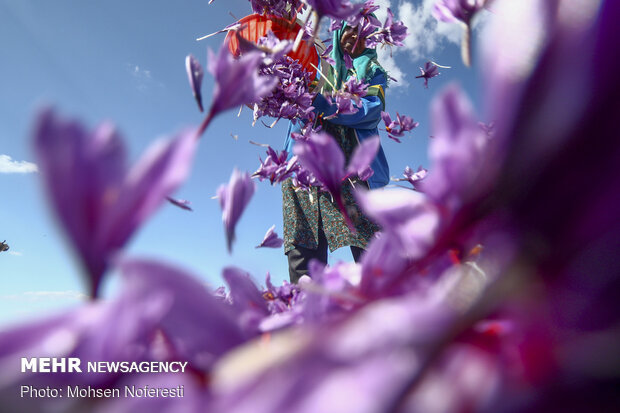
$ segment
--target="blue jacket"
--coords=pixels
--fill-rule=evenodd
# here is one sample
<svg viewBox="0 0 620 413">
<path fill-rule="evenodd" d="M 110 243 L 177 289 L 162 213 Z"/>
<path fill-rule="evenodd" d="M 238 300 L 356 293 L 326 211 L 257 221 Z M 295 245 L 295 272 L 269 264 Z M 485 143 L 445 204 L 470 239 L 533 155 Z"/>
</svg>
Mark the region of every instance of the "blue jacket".
<svg viewBox="0 0 620 413">
<path fill-rule="evenodd" d="M 387 85 L 387 78 L 384 72 L 376 70 L 369 83 L 369 94 L 361 99 L 358 112 L 351 114 L 340 114 L 328 121 L 332 123 L 353 128 L 360 142 L 368 138 L 379 135 L 377 126 L 381 120 L 381 112 L 385 109 L 384 98 L 384 91 Z M 389 183 L 389 167 L 382 146 L 371 164 L 374 174 L 369 178 L 368 183 L 371 189 L 383 187 Z M 313 104 L 316 113 L 328 116 L 336 112 L 337 108 L 335 104 L 330 105 L 322 94 L 317 94 Z M 295 132 L 299 133 L 301 129 L 301 121 L 294 124 L 290 121 L 284 145 L 284 149 L 288 152 L 290 159 L 295 141 L 291 138 L 291 134 Z"/>
</svg>

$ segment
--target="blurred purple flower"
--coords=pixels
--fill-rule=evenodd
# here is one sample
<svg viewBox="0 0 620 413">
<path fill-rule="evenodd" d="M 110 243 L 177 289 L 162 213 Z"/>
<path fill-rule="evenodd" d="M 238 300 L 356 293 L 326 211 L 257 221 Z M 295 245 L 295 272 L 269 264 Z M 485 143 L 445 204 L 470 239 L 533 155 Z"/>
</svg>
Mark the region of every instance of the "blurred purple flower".
<svg viewBox="0 0 620 413">
<path fill-rule="evenodd" d="M 184 131 L 167 143 L 159 142 L 152 146 L 130 170 L 126 165 L 124 145 L 121 138 L 110 124 L 103 124 L 92 132 L 87 131 L 78 122 L 61 120 L 52 110 L 46 110 L 39 115 L 34 134 L 35 150 L 42 178 L 50 200 L 89 277 L 90 294 L 95 298 L 102 277 L 113 255 L 120 250 L 139 227 L 185 179 L 191 167 L 196 145 L 192 137 L 193 131 Z"/>
<path fill-rule="evenodd" d="M 420 182 L 427 176 L 428 171 L 420 166 L 415 173 L 408 165 L 403 172 L 404 178 L 406 180 L 412 185 L 415 190 L 419 190 L 418 186 Z"/>
<path fill-rule="evenodd" d="M 279 238 L 275 230 L 275 225 L 271 226 L 265 234 L 263 241 L 255 248 L 280 248 L 283 244 L 283 239 Z"/>
<path fill-rule="evenodd" d="M 74 411 L 81 411 L 83 399 L 67 400 L 44 399 L 27 401 L 19 397 L 19 387 L 25 379 L 32 385 L 43 387 L 65 385 L 91 386 L 104 389 L 120 387 L 122 383 L 138 379 L 131 373 L 58 373 L 54 374 L 20 373 L 19 365 L 21 357 L 75 357 L 82 361 L 82 370 L 87 362 L 176 361 L 187 362 L 186 371 L 196 373 L 183 375 L 200 384 L 200 375 L 208 373 L 219 357 L 245 341 L 245 335 L 240 329 L 231 307 L 208 292 L 203 283 L 183 271 L 162 263 L 137 260 L 123 260 L 119 263 L 122 287 L 118 296 L 110 299 L 88 302 L 63 314 L 0 331 L 0 400 L 3 406 L 12 406 L 24 411 L 66 411 L 70 405 Z"/>
<path fill-rule="evenodd" d="M 488 0 L 437 0 L 434 5 L 432 11 L 433 16 L 438 20 L 445 22 L 452 23 L 459 21 L 469 26 L 473 17 L 484 7 Z"/>
<path fill-rule="evenodd" d="M 371 176 L 373 172 L 370 166 L 378 151 L 380 146 L 380 140 L 379 136 L 364 139 L 355 149 L 347 167 L 347 177 L 350 176 L 357 175 L 361 180 L 366 180 Z"/>
<path fill-rule="evenodd" d="M 421 75 L 415 77 L 418 78 L 423 78 L 424 80 L 424 84 L 425 88 L 428 88 L 428 80 L 440 74 L 438 71 L 438 66 L 430 61 L 426 62 L 424 68 L 420 68 Z"/>
<path fill-rule="evenodd" d="M 293 149 L 294 154 L 298 157 L 299 163 L 316 178 L 331 195 L 334 201 L 343 215 L 350 228 L 354 228 L 350 219 L 347 213 L 342 199 L 341 188 L 342 180 L 346 175 L 344 169 L 345 160 L 344 155 L 338 144 L 329 134 L 322 132 L 317 133 L 311 132 L 307 141 L 298 141 Z"/>
<path fill-rule="evenodd" d="M 259 325 L 262 320 L 269 315 L 267 304 L 262 294 L 250 277 L 249 274 L 237 268 L 229 267 L 224 269 L 222 275 L 229 287 L 230 291 L 229 296 L 231 300 L 233 310 L 236 314 L 236 319 L 241 329 L 246 335 L 248 339 L 260 333 Z"/>
<path fill-rule="evenodd" d="M 465 31 L 462 39 L 461 52 L 463 61 L 466 66 L 471 66 L 471 22 L 473 18 L 486 4 L 489 0 L 437 0 L 433 7 L 432 14 L 437 20 L 450 23 L 461 22 L 465 27 Z"/>
<path fill-rule="evenodd" d="M 472 195 L 472 190 L 479 176 L 488 142 L 488 139 L 479 126 L 470 102 L 458 87 L 452 85 L 442 92 L 439 97 L 434 100 L 431 107 L 431 124 L 433 137 L 429 149 L 429 156 L 432 160 L 432 165 L 426 178 L 420 184 L 421 190 L 436 202 L 443 205 L 450 211 L 455 211 L 462 205 L 464 197 Z"/>
<path fill-rule="evenodd" d="M 299 298 L 301 291 L 298 284 L 290 284 L 285 280 L 281 286 L 274 286 L 271 280 L 269 272 L 266 277 L 266 288 L 263 294 L 263 296 L 267 302 L 270 313 L 273 314 L 281 313 L 290 310 L 292 306 L 294 306 Z"/>
<path fill-rule="evenodd" d="M 255 186 L 249 174 L 241 172 L 235 168 L 227 185 L 222 185 L 218 188 L 217 193 L 222 211 L 222 217 L 224 224 L 228 251 L 232 251 L 232 244 L 235 239 L 235 228 L 246 207 L 253 195 L 255 190 Z"/>
<path fill-rule="evenodd" d="M 324 16 L 327 16 L 336 20 L 343 20 L 355 14 L 360 9 L 360 5 L 350 3 L 348 0 L 307 0 L 307 4 L 311 6 L 315 10 L 318 15 L 319 19 Z"/>
<path fill-rule="evenodd" d="M 211 107 L 207 116 L 201 125 L 198 133 L 198 137 L 205 131 L 212 119 L 223 111 L 246 104 L 252 104 L 259 101 L 262 97 L 270 93 L 277 84 L 277 79 L 271 76 L 259 76 L 258 70 L 263 60 L 262 54 L 258 52 L 249 52 L 236 59 L 228 50 L 227 44 L 223 44 L 216 57 L 209 48 L 208 53 L 208 71 L 216 78 Z"/>
<path fill-rule="evenodd" d="M 315 176 L 335 198 L 340 197 L 340 187 L 342 180 L 345 175 L 344 170 L 344 164 L 345 160 L 342 151 L 335 140 L 327 133 L 321 132 L 319 133 L 310 133 L 309 137 L 307 141 L 298 141 L 294 147 L 293 152 L 298 158 L 301 165 Z"/>
<path fill-rule="evenodd" d="M 381 8 L 374 4 L 374 0 L 369 0 L 362 4 L 360 9 L 354 14 L 349 17 L 345 20 L 347 26 L 352 27 L 357 27 L 359 30 L 359 38 L 367 38 L 367 43 L 369 40 L 367 36 L 381 26 L 380 21 L 375 17 L 373 13 Z M 342 20 L 334 20 L 330 28 L 330 31 L 338 30 L 342 28 L 343 22 Z"/>
<path fill-rule="evenodd" d="M 201 90 L 202 83 L 204 72 L 202 67 L 198 61 L 194 56 L 190 54 L 186 58 L 185 64 L 189 82 L 192 90 L 193 95 L 198 105 L 200 111 L 203 112 L 203 108 Z"/>
<path fill-rule="evenodd" d="M 199 278 L 166 263 L 134 259 L 121 261 L 120 267 L 125 284 L 124 291 L 130 291 L 135 295 L 140 295 L 145 302 L 163 300 L 167 304 L 165 312 L 156 327 L 163 335 L 168 346 L 169 356 L 189 361 L 191 366 L 198 371 L 208 371 L 219 357 L 246 340 L 247 334 L 239 328 L 238 320 L 229 305 L 223 302 L 206 288 Z"/>
</svg>

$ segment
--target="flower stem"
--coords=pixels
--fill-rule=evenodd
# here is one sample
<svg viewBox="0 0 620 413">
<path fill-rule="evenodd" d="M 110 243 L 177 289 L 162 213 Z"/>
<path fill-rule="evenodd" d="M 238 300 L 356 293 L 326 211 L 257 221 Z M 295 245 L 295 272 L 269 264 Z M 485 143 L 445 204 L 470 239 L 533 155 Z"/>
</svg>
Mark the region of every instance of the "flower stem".
<svg viewBox="0 0 620 413">
<path fill-rule="evenodd" d="M 463 62 L 467 67 L 471 67 L 471 26 L 467 23 L 464 28 L 464 32 L 461 45 L 461 54 Z"/>
<path fill-rule="evenodd" d="M 213 118 L 213 113 L 211 109 L 209 113 L 207 116 L 206 116 L 199 128 L 196 134 L 196 139 L 198 139 L 203 135 L 207 128 Z"/>
</svg>

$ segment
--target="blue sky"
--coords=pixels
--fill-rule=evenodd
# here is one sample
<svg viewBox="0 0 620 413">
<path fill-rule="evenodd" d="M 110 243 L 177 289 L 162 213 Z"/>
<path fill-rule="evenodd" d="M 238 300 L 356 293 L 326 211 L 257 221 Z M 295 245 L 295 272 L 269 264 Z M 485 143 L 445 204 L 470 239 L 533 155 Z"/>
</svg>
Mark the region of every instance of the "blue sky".
<svg viewBox="0 0 620 413">
<path fill-rule="evenodd" d="M 90 128 L 105 120 L 114 122 L 125 138 L 132 162 L 157 138 L 166 137 L 187 126 L 196 126 L 202 119 L 191 96 L 184 67 L 185 56 L 192 52 L 205 66 L 207 46 L 216 51 L 224 37 L 219 35 L 197 43 L 195 39 L 235 21 L 229 13 L 239 18 L 250 13 L 249 1 L 197 0 L 174 2 L 145 0 L 88 2 L 77 0 L 0 0 L 0 194 L 0 241 L 6 239 L 12 250 L 0 254 L 0 326 L 78 304 L 86 292 L 79 269 L 43 194 L 31 148 L 31 127 L 38 108 L 51 104 L 65 117 L 77 118 Z M 249 139 L 281 148 L 287 123 L 281 121 L 274 129 L 251 125 L 251 111 L 245 110 L 239 118 L 234 110 L 215 119 L 200 144 L 191 176 L 175 196 L 192 201 L 193 213 L 166 205 L 138 231 L 127 247 L 126 255 L 164 259 L 185 268 L 215 288 L 221 284 L 221 269 L 232 264 L 248 271 L 262 284 L 268 270 L 277 284 L 288 278 L 286 260 L 282 250 L 254 249 L 268 228 L 275 223 L 278 234 L 282 235 L 281 188 L 258 182 L 255 195 L 238 226 L 233 254 L 227 254 L 218 201 L 211 199 L 219 185 L 229 180 L 233 167 L 252 172 L 258 167 L 258 156 L 264 156 L 264 149 L 248 143 Z M 382 135 L 382 142 L 393 176 L 400 176 L 405 166 L 429 166 L 426 152 L 430 133 L 428 107 L 433 97 L 448 83 L 459 82 L 476 104 L 478 100 L 476 70 L 465 68 L 460 61 L 458 26 L 439 24 L 429 15 L 432 0 L 382 1 L 376 3 L 391 7 L 397 18 L 403 20 L 411 32 L 405 47 L 380 52 L 381 61 L 399 81 L 387 90 L 387 111 L 411 116 L 421 124 L 399 144 Z M 427 59 L 449 66 L 424 89 L 422 79 L 414 79 Z M 214 82 L 207 72 L 202 92 L 208 107 Z M 343 248 L 331 260 L 350 260 L 350 252 Z"/>
</svg>

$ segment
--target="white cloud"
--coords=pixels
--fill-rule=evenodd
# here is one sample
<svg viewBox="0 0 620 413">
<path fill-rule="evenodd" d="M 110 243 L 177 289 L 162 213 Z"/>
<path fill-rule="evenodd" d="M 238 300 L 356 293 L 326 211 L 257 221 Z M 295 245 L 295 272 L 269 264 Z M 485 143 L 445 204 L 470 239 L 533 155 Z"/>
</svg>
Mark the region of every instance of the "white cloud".
<svg viewBox="0 0 620 413">
<path fill-rule="evenodd" d="M 422 2 L 405 1 L 400 3 L 397 18 L 402 21 L 408 28 L 409 34 L 405 40 L 405 45 L 401 51 L 407 51 L 412 60 L 423 60 L 430 59 L 439 49 L 445 43 L 453 43 L 459 45 L 462 33 L 462 29 L 460 25 L 456 24 L 450 24 L 437 21 L 432 15 L 432 7 L 436 0 L 422 0 Z"/>
<path fill-rule="evenodd" d="M 140 66 L 130 63 L 126 65 L 127 70 L 131 75 L 136 83 L 138 90 L 143 92 L 154 86 L 157 87 L 163 87 L 163 84 L 155 79 L 152 74 L 151 71 Z"/>
<path fill-rule="evenodd" d="M 18 251 L 8 251 L 9 256 L 10 255 L 17 256 L 23 256 L 23 253 Z"/>
<path fill-rule="evenodd" d="M 150 79 L 152 78 L 150 70 L 142 69 L 138 66 L 134 66 L 132 72 L 134 76 L 139 78 Z"/>
<path fill-rule="evenodd" d="M 18 161 L 14 160 L 9 156 L 5 154 L 0 154 L 0 173 L 33 173 L 38 171 L 37 165 L 33 163 L 25 161 Z"/>
<path fill-rule="evenodd" d="M 396 79 L 396 82 L 392 81 L 390 84 L 390 88 L 396 88 L 403 87 L 408 85 L 408 81 L 406 79 L 406 74 L 397 64 L 394 57 L 393 53 L 393 49 L 387 48 L 382 48 L 380 47 L 377 49 L 378 59 L 380 63 L 388 73 L 389 76 Z"/>
</svg>

